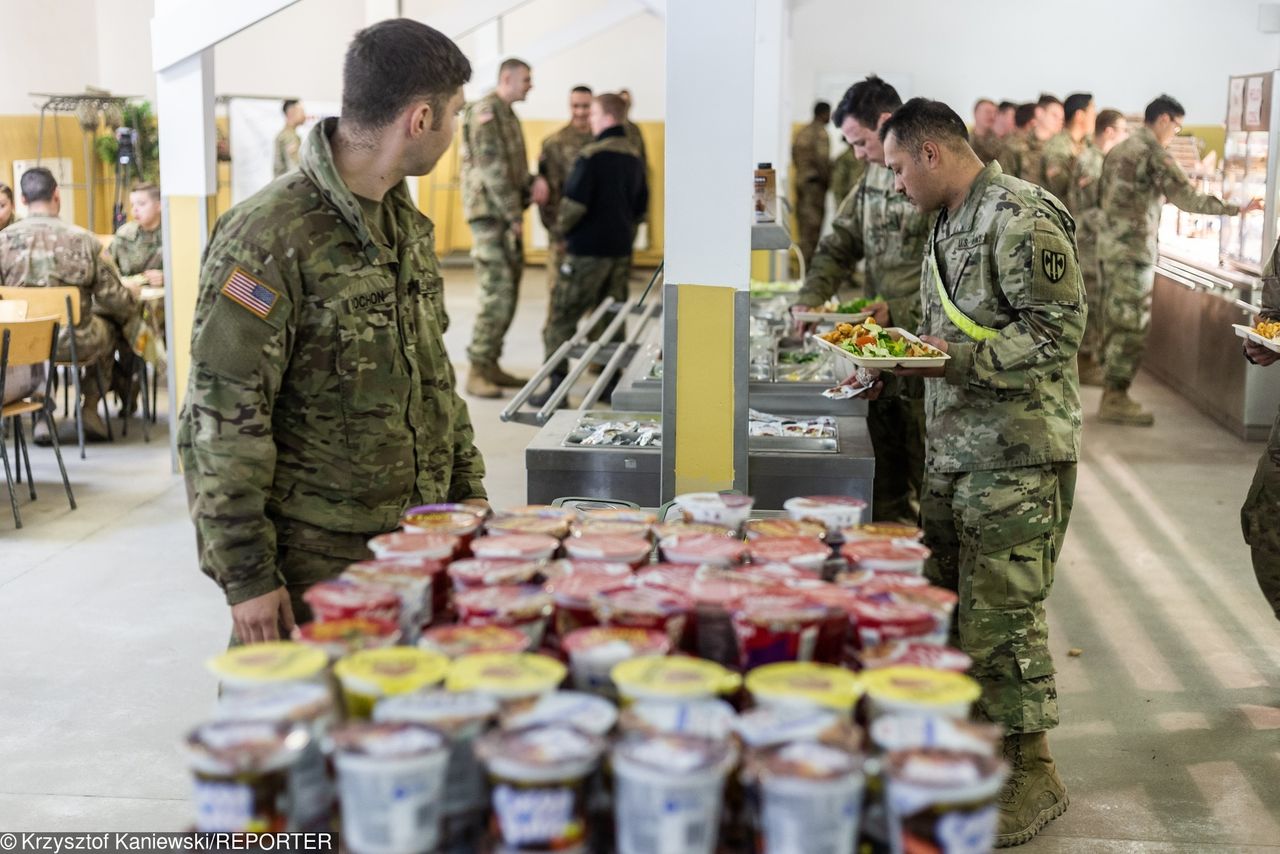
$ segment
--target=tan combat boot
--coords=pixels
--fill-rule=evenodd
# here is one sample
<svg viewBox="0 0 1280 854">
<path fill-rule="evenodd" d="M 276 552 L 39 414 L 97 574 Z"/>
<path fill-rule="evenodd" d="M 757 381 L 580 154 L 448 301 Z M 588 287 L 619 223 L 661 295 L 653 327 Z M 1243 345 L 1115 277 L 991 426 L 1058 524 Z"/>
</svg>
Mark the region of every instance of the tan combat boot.
<svg viewBox="0 0 1280 854">
<path fill-rule="evenodd" d="M 502 397 L 501 388 L 489 378 L 488 369 L 484 366 L 472 365 L 465 386 L 465 393 L 473 397 L 493 399 Z"/>
<path fill-rule="evenodd" d="M 520 378 L 507 373 L 497 365 L 495 364 L 487 368 L 486 377 L 492 383 L 500 388 L 521 388 L 528 383 L 527 378 Z"/>
<path fill-rule="evenodd" d="M 1010 766 L 1010 775 L 1000 793 L 998 825 L 995 847 L 1000 848 L 1020 845 L 1032 839 L 1046 824 L 1066 811 L 1069 801 L 1065 786 L 1059 776 L 1048 748 L 1046 732 L 1005 735 L 1003 756 Z"/>
<path fill-rule="evenodd" d="M 1079 379 L 1082 386 L 1104 387 L 1104 370 L 1092 357 L 1081 356 L 1078 360 Z"/>
<path fill-rule="evenodd" d="M 1154 422 L 1154 415 L 1142 408 L 1140 404 L 1130 398 L 1126 390 L 1112 389 L 1105 389 L 1103 395 L 1099 411 L 1099 420 L 1104 422 L 1134 426 L 1152 426 Z"/>
</svg>

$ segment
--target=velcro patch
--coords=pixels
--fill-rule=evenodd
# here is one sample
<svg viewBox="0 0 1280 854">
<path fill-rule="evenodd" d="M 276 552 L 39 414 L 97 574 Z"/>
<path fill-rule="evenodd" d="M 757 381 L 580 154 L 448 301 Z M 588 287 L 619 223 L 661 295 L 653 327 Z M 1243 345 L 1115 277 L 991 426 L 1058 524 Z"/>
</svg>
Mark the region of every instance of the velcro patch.
<svg viewBox="0 0 1280 854">
<path fill-rule="evenodd" d="M 354 295 L 347 300 L 347 310 L 352 313 L 359 312 L 375 307 L 383 305 L 390 301 L 393 295 L 393 291 L 389 289 L 384 291 Z"/>
<path fill-rule="evenodd" d="M 1039 248 L 1041 265 L 1046 276 L 1053 283 L 1059 282 L 1066 273 L 1067 262 L 1065 253 L 1048 248 Z"/>
<path fill-rule="evenodd" d="M 265 320 L 280 297 L 279 293 L 268 286 L 239 267 L 234 267 L 221 289 L 222 294 L 254 315 Z"/>
<path fill-rule="evenodd" d="M 1080 277 L 1074 248 L 1061 233 L 1042 224 L 1036 224 L 1032 245 L 1032 267 L 1031 296 L 1034 301 L 1067 304 L 1078 304 L 1082 296 Z"/>
</svg>

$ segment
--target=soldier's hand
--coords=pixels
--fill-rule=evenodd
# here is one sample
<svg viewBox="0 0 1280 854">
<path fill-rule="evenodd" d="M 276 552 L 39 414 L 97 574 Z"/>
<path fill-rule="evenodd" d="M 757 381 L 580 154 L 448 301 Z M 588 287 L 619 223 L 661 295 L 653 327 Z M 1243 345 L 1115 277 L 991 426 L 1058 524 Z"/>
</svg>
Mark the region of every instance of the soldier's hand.
<svg viewBox="0 0 1280 854">
<path fill-rule="evenodd" d="M 532 184 L 531 193 L 532 202 L 537 205 L 541 206 L 546 204 L 549 199 L 549 184 L 543 176 L 537 176 Z"/>
<path fill-rule="evenodd" d="M 1253 198 L 1248 203 L 1241 211 L 1242 215 L 1251 213 L 1257 211 L 1263 210 L 1264 206 L 1264 201 L 1260 198 Z"/>
<path fill-rule="evenodd" d="M 853 373 L 840 382 L 840 386 L 849 386 L 868 389 L 860 395 L 867 400 L 875 400 L 879 398 L 884 389 L 884 382 L 878 370 L 857 367 Z"/>
<path fill-rule="evenodd" d="M 1245 354 L 1253 364 L 1261 366 L 1268 366 L 1280 359 L 1280 354 L 1262 345 L 1252 341 L 1246 341 L 1243 346 Z"/>
<path fill-rule="evenodd" d="M 908 377 L 940 378 L 945 376 L 946 364 L 932 368 L 898 368 L 893 371 L 897 376 Z M 949 343 L 942 339 L 931 336 L 921 336 L 921 341 L 944 353 L 948 351 Z"/>
<path fill-rule="evenodd" d="M 147 270 L 142 273 L 148 284 L 153 287 L 163 287 L 164 283 L 164 275 L 162 270 Z"/>
<path fill-rule="evenodd" d="M 511 233 L 518 241 L 522 236 L 522 221 L 517 220 L 511 224 L 510 229 Z"/>
<path fill-rule="evenodd" d="M 286 588 L 280 587 L 273 591 L 231 606 L 234 630 L 237 637 L 243 644 L 276 640 L 290 635 L 295 625 L 290 598 Z"/>
<path fill-rule="evenodd" d="M 801 304 L 794 304 L 790 307 L 789 311 L 793 319 L 793 334 L 797 337 L 803 338 L 810 332 L 814 331 L 816 327 L 816 323 L 797 320 L 794 316 L 798 313 L 803 312 L 811 312 L 817 310 L 813 307 Z"/>
<path fill-rule="evenodd" d="M 864 309 L 870 311 L 875 322 L 882 327 L 887 327 L 890 322 L 890 316 L 889 307 L 886 302 L 881 301 L 868 304 Z"/>
</svg>

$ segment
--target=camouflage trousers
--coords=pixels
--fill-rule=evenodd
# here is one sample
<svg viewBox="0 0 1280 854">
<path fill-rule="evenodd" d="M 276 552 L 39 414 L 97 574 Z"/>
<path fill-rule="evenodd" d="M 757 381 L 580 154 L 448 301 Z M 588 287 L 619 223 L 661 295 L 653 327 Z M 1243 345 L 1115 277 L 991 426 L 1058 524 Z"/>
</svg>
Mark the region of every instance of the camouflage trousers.
<svg viewBox="0 0 1280 854">
<path fill-rule="evenodd" d="M 1103 334 L 1103 362 L 1106 388 L 1127 390 L 1135 377 L 1142 360 L 1150 324 L 1151 308 L 1155 271 L 1153 265 L 1128 262 L 1102 262 L 1101 267 L 1102 292 L 1105 296 Z"/>
<path fill-rule="evenodd" d="M 1254 571 L 1263 594 L 1278 619 L 1280 619 L 1280 416 L 1273 427 L 1267 447 L 1259 461 L 1253 481 L 1241 510 L 1242 529 L 1244 538 L 1251 548 Z"/>
<path fill-rule="evenodd" d="M 627 256 L 610 257 L 570 255 L 565 256 L 550 295 L 547 321 L 543 331 L 544 355 L 548 360 L 562 344 L 572 338 L 579 321 L 593 310 L 607 297 L 626 299 L 631 258 Z"/>
<path fill-rule="evenodd" d="M 957 473 L 928 472 L 921 506 L 926 544 L 933 552 L 925 573 L 932 583 L 956 591 L 959 599 L 952 640 L 973 659 L 972 674 L 983 687 L 976 713 L 1015 733 L 1033 733 L 1058 725 L 1058 704 L 1044 604 L 1052 586 L 1055 565 L 1061 550 L 1072 506 L 1076 476 L 1075 462 L 995 470 Z"/>
<path fill-rule="evenodd" d="M 923 397 L 884 393 L 868 404 L 867 425 L 875 458 L 875 473 L 873 485 L 873 519 L 877 521 L 902 521 L 917 525 L 920 513 L 920 496 L 924 478 L 925 458 L 925 418 Z M 904 380 L 916 386 L 923 382 L 917 378 Z M 889 383 L 905 381 L 898 378 L 891 378 Z"/>
<path fill-rule="evenodd" d="M 1102 361 L 1105 294 L 1100 269 L 1100 265 L 1096 257 L 1092 238 L 1078 240 L 1078 258 L 1088 310 L 1086 326 L 1079 350 L 1079 356 L 1098 362 Z"/>
<path fill-rule="evenodd" d="M 517 305 L 520 280 L 523 272 L 523 242 L 512 233 L 509 224 L 494 218 L 483 218 L 470 221 L 473 243 L 471 254 L 476 272 L 479 291 L 478 310 L 468 354 L 471 364 L 479 366 L 495 365 L 502 354 L 504 338 L 511 325 Z"/>
<path fill-rule="evenodd" d="M 826 189 L 819 183 L 806 183 L 797 187 L 797 198 L 795 216 L 797 227 L 796 243 L 805 261 L 806 265 L 810 263 L 820 238 L 822 225 L 825 213 L 825 203 Z"/>
</svg>

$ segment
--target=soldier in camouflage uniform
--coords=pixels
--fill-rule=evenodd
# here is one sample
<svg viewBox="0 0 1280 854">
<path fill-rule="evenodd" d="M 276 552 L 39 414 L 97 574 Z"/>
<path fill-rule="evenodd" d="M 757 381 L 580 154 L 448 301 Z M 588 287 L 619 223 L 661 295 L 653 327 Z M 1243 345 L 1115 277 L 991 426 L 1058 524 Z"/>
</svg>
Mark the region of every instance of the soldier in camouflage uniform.
<svg viewBox="0 0 1280 854">
<path fill-rule="evenodd" d="M 545 358 L 549 361 L 559 347 L 573 336 L 578 320 L 614 293 L 625 290 L 636 226 L 647 207 L 648 193 L 643 164 L 621 125 L 625 115 L 625 102 L 616 94 L 605 94 L 594 97 L 590 109 L 590 125 L 596 137 L 584 147 L 565 186 L 556 229 L 565 235 L 567 252 L 551 293 L 543 339 Z M 540 407 L 568 373 L 563 363 L 554 367 L 546 392 L 532 396 L 530 402 Z"/>
<path fill-rule="evenodd" d="M 284 101 L 282 105 L 285 121 L 285 125 L 275 138 L 273 145 L 273 177 L 278 177 L 298 167 L 301 147 L 301 140 L 297 130 L 305 121 L 305 110 L 298 100 L 290 99 Z"/>
<path fill-rule="evenodd" d="M 1241 519 L 1244 538 L 1251 548 L 1253 566 L 1260 588 L 1276 616 L 1280 620 L 1280 413 L 1278 413 L 1265 450 L 1261 457 L 1251 486 L 1241 511 Z M 1280 322 L 1280 244 L 1276 245 L 1263 272 L 1261 315 L 1263 319 Z M 1273 365 L 1280 357 L 1276 352 L 1253 342 L 1245 342 L 1244 357 L 1253 364 L 1263 366 Z"/>
<path fill-rule="evenodd" d="M 991 99 L 981 98 L 975 104 L 973 125 L 970 135 L 970 142 L 975 152 L 985 164 L 995 160 L 999 153 L 1002 141 L 996 134 L 995 127 L 998 114 L 997 106 Z"/>
<path fill-rule="evenodd" d="M 866 260 L 866 296 L 884 297 L 877 320 L 915 332 L 921 322 L 920 267 L 932 217 L 919 213 L 909 200 L 895 190 L 893 173 L 885 167 L 877 128 L 902 104 L 896 89 L 874 75 L 850 87 L 835 112 L 843 134 L 866 165 L 865 175 L 840 207 L 830 233 L 822 238 L 797 299 L 799 306 L 818 306 L 835 294 L 859 261 Z M 875 456 L 872 510 L 874 519 L 918 523 L 924 468 L 925 431 L 923 382 L 918 379 L 894 380 L 890 392 L 869 403 L 867 424 Z"/>
<path fill-rule="evenodd" d="M 462 134 L 462 188 L 464 213 L 473 235 L 472 255 L 480 291 L 478 312 L 468 353 L 471 364 L 465 392 L 477 397 L 500 398 L 502 388 L 520 388 L 527 380 L 505 373 L 499 365 L 505 337 L 515 315 L 523 266 L 523 213 L 531 201 L 542 205 L 547 199 L 547 182 L 540 176 L 535 180 L 529 172 L 522 126 L 511 105 L 526 98 L 532 85 L 529 65 L 512 57 L 501 64 L 497 89 L 466 108 Z"/>
<path fill-rule="evenodd" d="M 1071 210 L 1068 199 L 1071 183 L 1071 175 L 1076 158 L 1091 145 L 1096 123 L 1096 108 L 1091 93 L 1072 93 L 1064 103 L 1064 128 L 1045 143 L 1041 159 L 1041 174 L 1037 183 L 1067 205 L 1074 217 L 1077 211 Z"/>
<path fill-rule="evenodd" d="M 547 183 L 547 201 L 539 206 L 539 215 L 549 237 L 547 268 L 549 283 L 553 283 L 563 260 L 564 248 L 564 236 L 557 228 L 559 205 L 565 183 L 582 148 L 593 139 L 589 118 L 592 100 L 592 90 L 585 86 L 577 86 L 570 93 L 571 121 L 543 141 L 538 163 L 538 173 Z"/>
<path fill-rule="evenodd" d="M 796 195 L 795 217 L 797 225 L 796 243 L 807 266 L 811 263 L 820 235 L 825 212 L 825 200 L 831 177 L 830 149 L 826 126 L 831 117 L 830 104 L 820 101 L 814 105 L 812 121 L 796 133 L 792 143 L 793 178 Z"/>
<path fill-rule="evenodd" d="M 148 183 L 135 186 L 130 194 L 133 220 L 122 225 L 110 242 L 108 252 L 125 285 L 162 287 L 164 283 L 163 268 L 163 241 L 161 227 L 160 191 L 156 185 Z"/>
<path fill-rule="evenodd" d="M 939 211 L 926 251 L 922 280 L 925 340 L 951 356 L 944 367 L 899 372 L 927 378 L 927 471 L 923 510 L 925 541 L 933 553 L 926 572 L 931 581 L 960 594 L 954 635 L 974 661 L 971 673 L 983 686 L 976 712 L 1006 728 L 1004 754 L 1012 769 L 999 798 L 998 847 L 1022 844 L 1066 809 L 1068 797 L 1049 752 L 1045 732 L 1058 724 L 1057 697 L 1044 608 L 1071 512 L 1081 434 L 1081 413 L 1075 359 L 1087 315 L 1069 213 L 1055 198 L 1031 184 L 1003 175 L 999 163 L 984 166 L 968 145 L 964 122 L 945 104 L 913 98 L 882 127 L 886 161 L 897 177 L 897 184 L 924 213 Z"/>
<path fill-rule="evenodd" d="M 134 291 L 122 285 L 113 266 L 102 258 L 100 242 L 89 231 L 58 219 L 61 193 L 50 170 L 38 166 L 22 175 L 21 190 L 29 216 L 0 232 L 0 283 L 12 286 L 43 287 L 76 287 L 80 289 L 80 318 L 77 327 L 63 326 L 59 334 L 58 360 L 70 360 L 73 337 L 79 363 L 85 370 L 85 380 L 82 384 L 81 421 L 86 438 L 100 440 L 108 438 L 108 429 L 96 410 L 101 396 L 96 382 L 90 380 L 100 368 L 111 375 L 117 349 L 125 359 L 133 356 L 128 343 L 140 325 L 140 310 Z M 43 444 L 49 440 L 46 420 L 37 425 L 36 439 Z"/>
<path fill-rule="evenodd" d="M 451 143 L 471 65 L 449 38 L 419 23 L 403 18 L 384 21 L 357 33 L 345 57 L 342 118 L 325 120 L 310 131 L 298 170 L 276 181 L 220 218 L 203 259 L 191 354 L 192 362 L 178 439 L 198 541 L 200 568 L 220 585 L 232 610 L 236 639 L 247 642 L 270 640 L 310 617 L 303 595 L 311 584 L 334 577 L 348 564 L 368 557 L 367 538 L 396 529 L 401 513 L 412 504 L 451 501 L 484 504 L 484 467 L 442 338 L 447 321 L 431 222 L 416 209 L 403 178 L 429 172 Z M 388 175 L 386 163 L 405 165 Z"/>
<path fill-rule="evenodd" d="M 1016 176 L 1029 149 L 1028 139 L 1033 133 L 1036 103 L 1019 104 L 1015 109 L 1014 127 L 1009 134 L 1001 140 L 1001 145 L 995 159 L 1000 164 L 1005 175 Z"/>
<path fill-rule="evenodd" d="M 1143 125 L 1106 157 L 1098 187 L 1102 219 L 1097 248 L 1106 299 L 1105 307 L 1103 356 L 1105 387 L 1099 414 L 1100 421 L 1146 427 L 1154 423 L 1154 416 L 1129 397 L 1128 391 L 1141 362 L 1149 326 L 1160 214 L 1165 200 L 1188 212 L 1235 215 L 1242 211 L 1238 206 L 1197 191 L 1165 148 L 1180 129 L 1185 109 L 1172 98 L 1164 94 L 1147 106 Z M 1261 206 L 1251 202 L 1245 213 Z"/>
<path fill-rule="evenodd" d="M 1076 236 L 1080 267 L 1089 309 L 1085 333 L 1079 353 L 1079 372 L 1082 385 L 1103 386 L 1103 375 L 1101 367 L 1103 314 L 1104 299 L 1097 257 L 1097 243 L 1101 220 L 1098 195 L 1098 180 L 1101 175 L 1105 155 L 1128 135 L 1127 121 L 1117 110 L 1103 110 L 1096 118 L 1093 144 L 1085 146 L 1073 163 L 1065 201 L 1076 222 Z"/>
<path fill-rule="evenodd" d="M 863 160 L 858 158 L 853 148 L 850 146 L 832 162 L 831 177 L 831 190 L 837 210 L 859 182 L 864 174 L 866 165 Z"/>
</svg>

